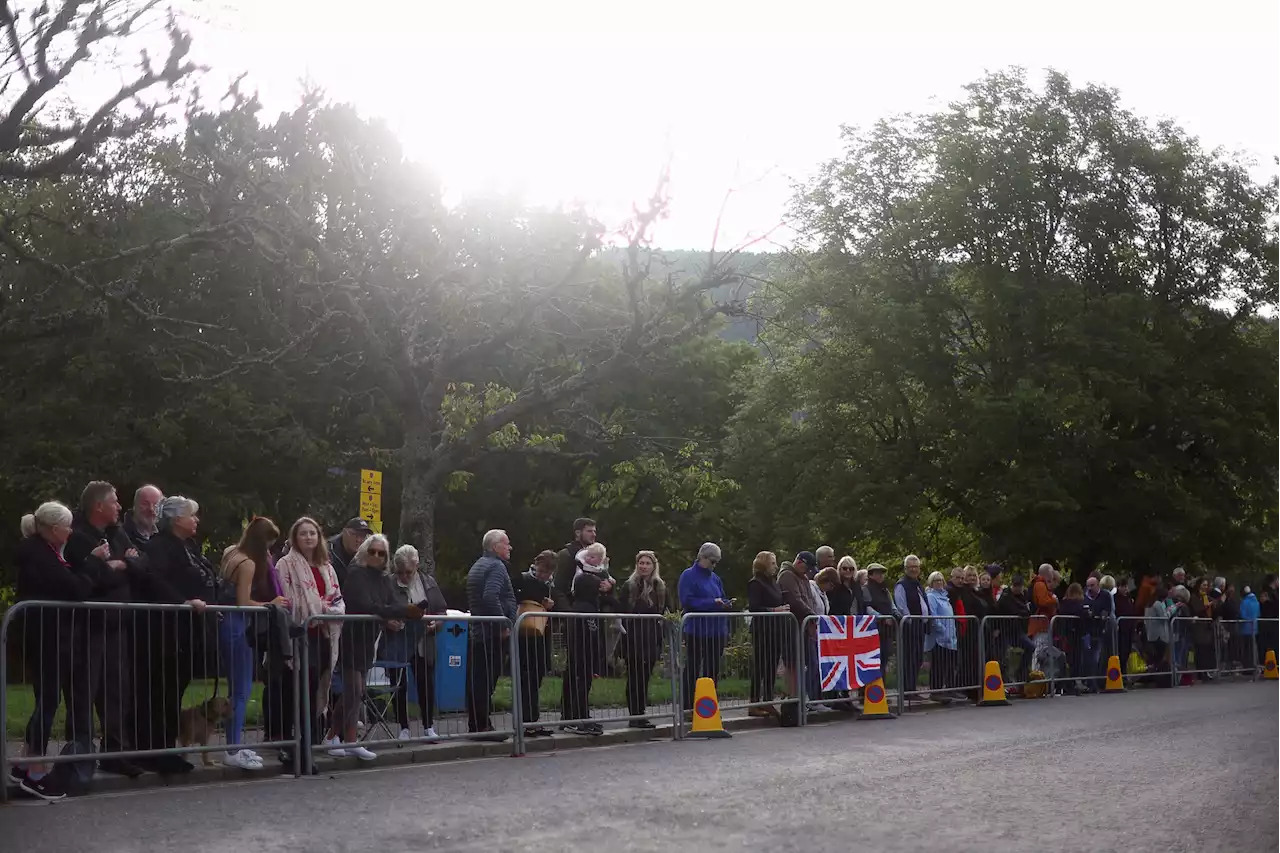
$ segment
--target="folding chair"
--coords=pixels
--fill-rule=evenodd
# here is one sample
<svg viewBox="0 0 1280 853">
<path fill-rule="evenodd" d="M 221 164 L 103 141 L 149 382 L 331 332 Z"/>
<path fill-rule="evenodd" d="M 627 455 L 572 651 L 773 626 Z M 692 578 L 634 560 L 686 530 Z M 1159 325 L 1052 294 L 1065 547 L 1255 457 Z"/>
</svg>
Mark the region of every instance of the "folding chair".
<svg viewBox="0 0 1280 853">
<path fill-rule="evenodd" d="M 403 676 L 408 667 L 407 663 L 383 660 L 375 660 L 373 667 L 367 672 L 364 702 L 367 724 L 361 740 L 396 740 L 400 727 L 395 717 L 395 699 L 398 691 L 404 689 L 407 681 Z M 385 737 L 375 736 L 378 728 L 386 733 Z"/>
</svg>

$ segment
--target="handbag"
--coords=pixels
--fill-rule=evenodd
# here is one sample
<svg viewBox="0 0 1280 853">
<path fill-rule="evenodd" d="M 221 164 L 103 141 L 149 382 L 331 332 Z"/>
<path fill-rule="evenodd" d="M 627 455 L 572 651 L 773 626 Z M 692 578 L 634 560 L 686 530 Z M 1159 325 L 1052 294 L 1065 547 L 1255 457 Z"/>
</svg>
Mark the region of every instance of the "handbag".
<svg viewBox="0 0 1280 853">
<path fill-rule="evenodd" d="M 540 636 L 544 635 L 549 620 L 549 616 L 533 616 L 525 619 L 520 624 L 520 633 L 527 635 L 535 635 Z M 545 613 L 544 605 L 540 602 L 527 600 L 519 602 L 517 614 L 518 621 L 522 614 L 529 613 Z"/>
<path fill-rule="evenodd" d="M 1147 665 L 1139 653 L 1135 650 L 1130 652 L 1127 663 L 1127 669 L 1130 674 L 1139 674 L 1147 672 Z"/>
</svg>

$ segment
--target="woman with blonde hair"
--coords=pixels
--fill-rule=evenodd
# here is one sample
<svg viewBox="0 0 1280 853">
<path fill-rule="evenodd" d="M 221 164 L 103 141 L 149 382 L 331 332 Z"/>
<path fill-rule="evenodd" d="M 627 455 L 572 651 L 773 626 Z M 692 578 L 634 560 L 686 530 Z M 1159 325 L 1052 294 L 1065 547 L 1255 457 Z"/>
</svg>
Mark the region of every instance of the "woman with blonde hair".
<svg viewBox="0 0 1280 853">
<path fill-rule="evenodd" d="M 374 661 L 378 637 L 385 631 L 393 634 L 404 630 L 406 621 L 420 621 L 428 604 L 425 598 L 409 603 L 397 603 L 387 571 L 391 558 L 389 541 L 383 534 L 375 533 L 364 538 L 347 566 L 344 599 L 346 615 L 375 615 L 379 621 L 352 620 L 341 634 L 339 645 L 339 669 L 343 683 L 339 705 L 331 716 L 330 730 L 326 742 L 330 745 L 329 754 L 340 758 L 349 754 L 366 761 L 375 759 L 377 754 L 357 743 L 357 722 L 364 699 L 366 676 Z M 341 743 L 356 744 L 344 748 Z"/>
<path fill-rule="evenodd" d="M 327 706 L 332 672 L 337 662 L 342 625 L 336 621 L 309 621 L 313 616 L 346 614 L 345 603 L 320 525 L 314 519 L 304 516 L 295 521 L 288 533 L 289 551 L 281 557 L 276 566 L 282 593 L 288 600 L 291 619 L 295 626 L 305 626 L 308 657 L 306 688 L 310 703 L 311 741 L 317 744 L 323 731 L 319 722 Z M 291 658 L 284 673 L 278 672 L 276 689 L 282 702 L 275 706 L 285 710 L 271 739 L 290 740 L 293 736 L 292 725 L 293 689 L 291 671 L 298 664 Z M 287 752 L 281 760 L 288 761 Z"/>
<path fill-rule="evenodd" d="M 651 619 L 622 621 L 626 631 L 622 638 L 622 654 L 627 666 L 626 695 L 629 715 L 640 718 L 629 721 L 629 727 L 645 729 L 654 728 L 654 724 L 645 717 L 648 699 L 648 688 L 653 670 L 663 651 L 663 622 Z M 667 590 L 661 577 L 658 558 L 653 551 L 644 550 L 637 552 L 632 573 L 621 587 L 618 598 L 618 612 L 624 614 L 664 614 L 668 608 Z"/>
<path fill-rule="evenodd" d="M 791 619 L 777 616 L 764 616 L 751 618 L 752 661 L 749 716 L 779 718 L 779 712 L 773 704 L 776 675 L 782 657 L 785 643 L 791 642 L 789 631 L 795 625 Z M 784 613 L 789 611 L 777 582 L 778 561 L 774 552 L 762 551 L 757 554 L 752 565 L 753 575 L 747 586 L 749 609 L 752 613 Z"/>
<path fill-rule="evenodd" d="M 247 770 L 262 769 L 262 760 L 255 751 L 246 748 L 234 749 L 242 744 L 246 710 L 255 674 L 254 655 L 249 639 L 250 634 L 257 634 L 254 614 L 239 612 L 225 612 L 218 615 L 218 648 L 232 706 L 231 716 L 226 725 L 226 744 L 231 748 L 223 756 L 223 764 Z M 245 528 L 238 543 L 225 551 L 220 564 L 220 573 L 223 583 L 220 603 L 248 607 L 272 605 L 288 606 L 288 600 L 278 593 L 271 578 L 270 548 L 280 536 L 279 528 L 269 518 L 255 517 Z"/>
<path fill-rule="evenodd" d="M 62 690 L 70 706 L 72 640 L 73 620 L 56 610 L 28 609 L 22 621 L 24 633 L 23 663 L 34 690 L 35 704 L 25 730 L 25 757 L 42 756 L 46 753 Z M 18 600 L 84 601 L 93 591 L 93 579 L 87 574 L 73 572 L 65 555 L 65 545 L 71 534 L 72 511 L 63 504 L 51 501 L 40 505 L 35 512 L 21 518 L 21 532 L 24 537 L 16 552 Z M 61 800 L 65 795 L 62 785 L 49 773 L 50 765 L 32 764 L 12 767 L 9 777 L 27 794 L 48 801 Z"/>
</svg>

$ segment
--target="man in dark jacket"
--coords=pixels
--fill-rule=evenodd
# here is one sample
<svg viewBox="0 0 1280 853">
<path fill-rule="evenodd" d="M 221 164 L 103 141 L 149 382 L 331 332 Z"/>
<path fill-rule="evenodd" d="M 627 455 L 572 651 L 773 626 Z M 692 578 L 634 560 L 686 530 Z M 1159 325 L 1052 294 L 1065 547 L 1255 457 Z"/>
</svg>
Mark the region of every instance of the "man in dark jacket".
<svg viewBox="0 0 1280 853">
<path fill-rule="evenodd" d="M 130 511 L 125 512 L 122 527 L 135 548 L 141 552 L 145 547 L 150 538 L 158 532 L 158 516 L 159 506 L 164 497 L 162 491 L 154 485 L 144 485 L 135 492 L 133 506 Z"/>
<path fill-rule="evenodd" d="M 992 621 L 994 628 L 991 635 L 1000 660 L 1004 666 L 1005 681 L 1026 682 L 1036 644 L 1027 634 L 1028 621 L 1033 612 L 1022 575 L 1015 573 L 1009 586 L 1004 589 L 996 602 L 994 615 L 999 618 Z M 1015 649 L 1021 649 L 1021 655 L 1009 654 Z M 1017 658 L 1017 664 L 1004 663 Z"/>
<path fill-rule="evenodd" d="M 345 583 L 348 565 L 364 540 L 373 532 L 368 521 L 362 518 L 352 518 L 346 524 L 341 532 L 328 539 L 328 548 L 332 565 L 341 588 Z"/>
<path fill-rule="evenodd" d="M 503 741 L 507 736 L 494 734 L 490 713 L 492 695 L 502 670 L 504 641 L 509 635 L 509 628 L 495 622 L 471 623 L 469 634 L 467 698 L 468 728 L 477 740 Z M 469 611 L 472 616 L 503 616 L 513 625 L 517 616 L 517 604 L 506 562 L 511 556 L 511 543 L 505 531 L 496 529 L 487 532 L 482 541 L 483 554 L 469 570 L 466 583 Z"/>
<path fill-rule="evenodd" d="M 552 597 L 557 609 L 568 612 L 572 597 L 572 585 L 577 569 L 576 556 L 583 549 L 597 541 L 597 526 L 594 520 L 584 517 L 575 519 L 573 527 L 574 539 L 558 552 L 552 588 Z"/>
<path fill-rule="evenodd" d="M 131 615 L 120 611 L 89 611 L 84 619 L 77 619 L 74 638 L 75 659 L 87 662 L 75 675 L 83 680 L 72 694 L 78 699 L 68 708 L 69 723 L 77 739 L 88 745 L 94 735 L 89 698 L 102 726 L 102 752 L 124 752 L 134 748 L 130 734 L 133 726 L 131 673 L 134 641 Z M 77 517 L 64 552 L 73 572 L 96 578 L 89 600 L 120 602 L 146 600 L 143 591 L 147 564 L 118 523 L 120 508 L 116 491 L 110 483 L 94 480 L 83 490 Z M 143 771 L 130 761 L 112 759 L 101 762 L 101 770 L 134 777 Z"/>
</svg>

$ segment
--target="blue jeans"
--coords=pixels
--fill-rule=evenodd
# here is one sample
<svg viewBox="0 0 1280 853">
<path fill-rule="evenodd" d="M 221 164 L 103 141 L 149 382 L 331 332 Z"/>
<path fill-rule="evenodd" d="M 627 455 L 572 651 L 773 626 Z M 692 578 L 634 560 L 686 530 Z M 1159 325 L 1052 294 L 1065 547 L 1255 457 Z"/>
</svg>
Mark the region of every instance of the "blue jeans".
<svg viewBox="0 0 1280 853">
<path fill-rule="evenodd" d="M 242 744 L 247 703 L 252 689 L 254 670 L 253 650 L 248 643 L 247 630 L 253 616 L 243 613 L 222 613 L 218 628 L 219 651 L 224 675 L 227 679 L 232 709 L 226 730 L 226 741 L 228 745 Z"/>
</svg>

